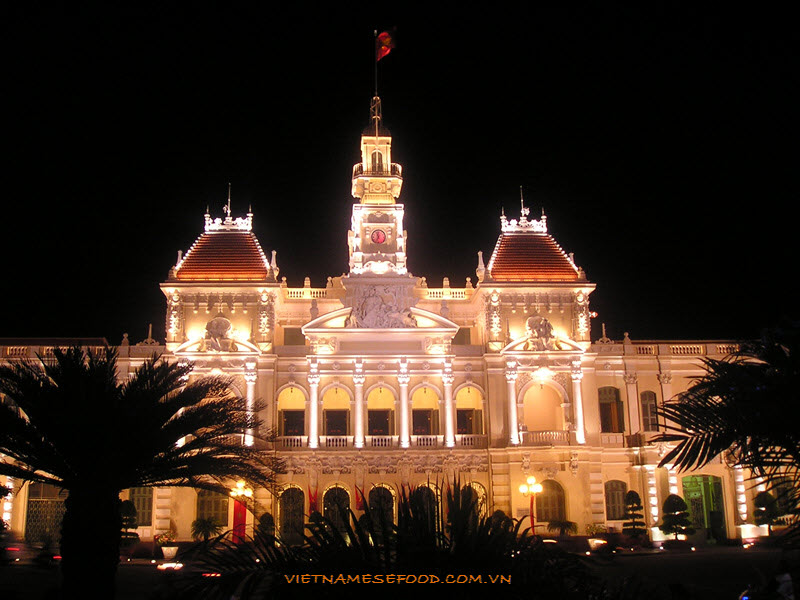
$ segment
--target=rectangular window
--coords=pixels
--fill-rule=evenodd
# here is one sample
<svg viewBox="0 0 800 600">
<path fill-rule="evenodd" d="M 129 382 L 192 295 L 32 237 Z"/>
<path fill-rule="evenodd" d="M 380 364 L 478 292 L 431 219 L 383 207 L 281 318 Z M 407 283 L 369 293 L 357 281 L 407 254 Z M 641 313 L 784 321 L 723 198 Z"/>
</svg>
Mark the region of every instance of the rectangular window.
<svg viewBox="0 0 800 600">
<path fill-rule="evenodd" d="M 657 398 L 655 393 L 651 391 L 646 391 L 641 393 L 642 426 L 644 431 L 658 431 Z"/>
<path fill-rule="evenodd" d="M 620 399 L 618 389 L 613 387 L 603 387 L 598 390 L 601 426 L 601 432 L 606 433 L 624 433 L 624 415 L 623 404 Z"/>
<path fill-rule="evenodd" d="M 483 433 L 482 428 L 482 411 L 473 409 L 457 409 L 457 434 L 474 435 L 480 435 Z"/>
<path fill-rule="evenodd" d="M 305 415 L 305 411 L 301 410 L 281 410 L 282 417 L 281 424 L 281 435 L 286 436 L 301 436 L 305 434 L 304 425 Z"/>
<path fill-rule="evenodd" d="M 391 415 L 392 411 L 387 409 L 388 410 L 368 410 L 368 431 L 369 435 L 392 435 L 391 420 Z"/>
<path fill-rule="evenodd" d="M 348 435 L 348 410 L 326 410 L 324 413 L 324 429 L 325 435 L 334 436 L 343 436 Z"/>
<path fill-rule="evenodd" d="M 152 526 L 153 496 L 153 488 L 147 487 L 138 487 L 129 489 L 129 499 L 135 506 L 137 513 L 137 520 L 138 526 Z"/>
<path fill-rule="evenodd" d="M 229 497 L 218 493 L 204 490 L 199 490 L 197 500 L 197 518 L 213 518 L 227 528 L 228 520 L 228 515 Z"/>
<path fill-rule="evenodd" d="M 414 409 L 412 412 L 412 435 L 438 435 L 438 411 L 427 409 Z"/>
</svg>

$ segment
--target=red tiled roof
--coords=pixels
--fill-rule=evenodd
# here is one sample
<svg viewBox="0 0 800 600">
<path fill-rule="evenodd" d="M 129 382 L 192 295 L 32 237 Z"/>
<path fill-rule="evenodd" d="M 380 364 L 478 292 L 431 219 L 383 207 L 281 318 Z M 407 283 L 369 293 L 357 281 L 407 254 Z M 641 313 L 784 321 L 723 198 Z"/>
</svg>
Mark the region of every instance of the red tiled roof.
<svg viewBox="0 0 800 600">
<path fill-rule="evenodd" d="M 551 281 L 575 281 L 579 279 L 578 271 L 570 261 L 567 255 L 554 239 L 548 233 L 532 232 L 503 232 L 499 237 L 488 266 L 492 278 L 497 281 L 508 282 Z"/>
<path fill-rule="evenodd" d="M 216 280 L 247 281 L 266 280 L 270 272 L 269 265 L 257 239 L 251 231 L 207 231 L 196 240 L 176 270 L 176 279 L 197 281 Z"/>
</svg>

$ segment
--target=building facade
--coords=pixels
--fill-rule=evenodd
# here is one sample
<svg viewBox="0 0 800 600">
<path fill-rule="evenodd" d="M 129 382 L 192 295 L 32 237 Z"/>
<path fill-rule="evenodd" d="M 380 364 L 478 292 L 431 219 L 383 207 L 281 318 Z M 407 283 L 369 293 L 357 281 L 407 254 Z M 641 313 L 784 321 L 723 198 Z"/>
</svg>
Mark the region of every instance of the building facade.
<svg viewBox="0 0 800 600">
<path fill-rule="evenodd" d="M 392 138 L 382 121 L 380 98 L 372 101 L 370 124 L 361 136 L 361 160 L 352 170 L 352 218 L 348 237 L 349 273 L 328 279 L 325 288 L 289 288 L 280 273 L 275 252 L 267 256 L 253 232 L 253 214 L 234 218 L 229 201 L 222 218 L 205 215 L 203 228 L 194 244 L 179 258 L 161 287 L 166 299 L 166 341 L 120 344 L 120 377 L 124 377 L 157 350 L 170 360 L 191 361 L 194 375 L 223 374 L 233 377 L 231 392 L 260 413 L 264 431 L 242 431 L 242 444 L 261 444 L 264 432 L 276 432 L 274 447 L 287 463 L 278 494 L 254 490 L 254 514 L 270 513 L 284 538 L 296 541 L 306 515 L 317 510 L 337 520 L 343 503 L 359 514 L 365 502 L 395 514 L 399 489 L 405 486 L 434 500 L 455 477 L 471 486 L 485 511 L 501 510 L 517 519 L 529 514 L 529 500 L 517 488 L 532 474 L 544 486 L 535 503 L 537 522 L 575 521 L 581 534 L 595 526 L 621 530 L 626 490 L 640 493 L 653 540 L 663 537 L 656 527 L 664 498 L 673 492 L 687 499 L 700 538 L 749 538 L 764 532 L 753 525 L 753 496 L 759 491 L 744 484 L 747 475 L 718 461 L 691 475 L 658 466 L 668 448 L 652 441 L 662 427 L 655 408 L 690 385 L 692 377 L 702 374 L 701 358 L 721 358 L 736 348 L 727 341 L 647 341 L 590 339 L 590 297 L 596 285 L 548 232 L 546 215 L 534 220 L 521 200 L 519 218 L 500 217 L 497 243 L 488 261 L 478 252 L 475 279 L 433 287 L 407 270 L 407 246 L 411 239 L 403 224 L 402 165 L 392 162 Z M 234 501 L 189 489 L 132 489 L 127 493 L 139 510 L 139 533 L 143 540 L 170 529 L 188 541 L 194 518 L 213 515 L 232 527 Z M 5 501 L 3 516 L 12 528 L 34 541 L 53 531 L 63 497 L 50 487 L 5 481 L 18 492 Z M 51 353 L 58 340 L 0 340 L 3 361 Z"/>
</svg>

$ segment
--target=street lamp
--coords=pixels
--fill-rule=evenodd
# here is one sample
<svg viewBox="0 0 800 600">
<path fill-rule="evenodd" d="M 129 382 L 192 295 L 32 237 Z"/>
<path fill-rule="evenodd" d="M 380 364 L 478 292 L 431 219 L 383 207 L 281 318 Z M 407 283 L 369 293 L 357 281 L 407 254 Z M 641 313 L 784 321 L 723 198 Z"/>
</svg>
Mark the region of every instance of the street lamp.
<svg viewBox="0 0 800 600">
<path fill-rule="evenodd" d="M 230 494 L 234 499 L 233 540 L 237 544 L 244 542 L 246 523 L 246 505 L 247 499 L 251 498 L 253 494 L 253 489 L 246 487 L 245 482 L 240 480 L 236 483 L 236 487 L 232 488 Z"/>
<path fill-rule="evenodd" d="M 542 492 L 543 488 L 541 484 L 536 482 L 536 478 L 533 476 L 529 476 L 526 481 L 526 483 L 519 486 L 519 491 L 526 497 L 530 497 L 530 504 L 529 511 L 530 519 L 532 524 L 531 529 L 533 535 L 535 536 L 535 495 Z"/>
</svg>

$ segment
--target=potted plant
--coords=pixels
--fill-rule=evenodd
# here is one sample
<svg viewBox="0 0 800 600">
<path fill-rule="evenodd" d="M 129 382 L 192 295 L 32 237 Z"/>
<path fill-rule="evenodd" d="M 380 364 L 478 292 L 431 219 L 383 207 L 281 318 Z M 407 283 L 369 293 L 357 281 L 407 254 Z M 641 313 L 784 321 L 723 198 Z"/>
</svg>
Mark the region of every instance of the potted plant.
<svg viewBox="0 0 800 600">
<path fill-rule="evenodd" d="M 178 548 L 175 542 L 176 542 L 175 537 L 172 531 L 167 531 L 155 536 L 155 544 L 160 547 L 164 558 L 167 559 L 172 559 L 176 556 Z"/>
</svg>

